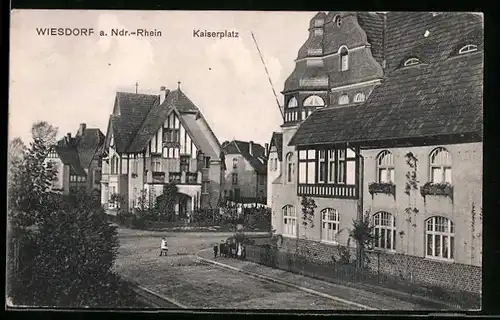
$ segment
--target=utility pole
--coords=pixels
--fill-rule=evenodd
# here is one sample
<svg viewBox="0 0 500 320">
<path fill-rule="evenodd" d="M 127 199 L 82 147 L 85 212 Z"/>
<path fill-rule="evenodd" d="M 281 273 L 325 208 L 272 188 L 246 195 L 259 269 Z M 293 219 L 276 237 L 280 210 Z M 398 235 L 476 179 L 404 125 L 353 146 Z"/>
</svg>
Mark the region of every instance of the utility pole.
<svg viewBox="0 0 500 320">
<path fill-rule="evenodd" d="M 266 65 L 260 50 L 253 32 L 251 32 L 251 34 L 257 49 L 263 65 L 268 78 L 268 80 L 272 89 L 273 93 L 275 97 L 278 108 L 283 119 L 284 121 L 284 116 L 283 111 L 281 107 L 276 93 L 273 85 Z"/>
</svg>

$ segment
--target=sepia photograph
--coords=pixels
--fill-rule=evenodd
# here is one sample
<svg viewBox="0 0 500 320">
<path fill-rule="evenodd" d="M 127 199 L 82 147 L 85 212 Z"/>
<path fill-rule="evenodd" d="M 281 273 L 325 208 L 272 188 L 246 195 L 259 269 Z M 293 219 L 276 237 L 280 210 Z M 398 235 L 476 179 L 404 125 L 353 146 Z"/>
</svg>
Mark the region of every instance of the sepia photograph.
<svg viewBox="0 0 500 320">
<path fill-rule="evenodd" d="M 240 11 L 22 10 L 11 10 L 8 130 L 6 308 L 12 310 L 48 308 L 210 312 L 347 311 L 468 311 L 481 309 L 483 244 L 483 104 L 484 18 L 480 12 Z"/>
</svg>

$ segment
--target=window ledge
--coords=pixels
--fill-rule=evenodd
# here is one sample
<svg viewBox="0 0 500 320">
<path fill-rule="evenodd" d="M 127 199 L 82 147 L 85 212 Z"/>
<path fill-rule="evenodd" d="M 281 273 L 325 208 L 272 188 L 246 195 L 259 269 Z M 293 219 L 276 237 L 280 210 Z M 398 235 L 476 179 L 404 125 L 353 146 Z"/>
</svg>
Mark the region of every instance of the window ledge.
<svg viewBox="0 0 500 320">
<path fill-rule="evenodd" d="M 375 253 L 380 254 L 378 253 L 395 254 L 399 253 L 397 251 L 393 249 L 388 249 L 375 248 L 371 249 L 366 249 L 367 252 Z"/>
<path fill-rule="evenodd" d="M 286 238 L 290 238 L 295 239 L 298 237 L 295 235 L 282 234 L 283 237 Z"/>
<path fill-rule="evenodd" d="M 441 258 L 439 257 L 425 256 L 425 260 L 433 261 L 437 262 L 450 263 L 450 264 L 455 263 L 455 260 L 453 259 Z"/>
<path fill-rule="evenodd" d="M 326 244 L 329 245 L 339 246 L 340 245 L 339 242 L 335 241 L 321 240 L 320 239 L 320 243 Z"/>
</svg>

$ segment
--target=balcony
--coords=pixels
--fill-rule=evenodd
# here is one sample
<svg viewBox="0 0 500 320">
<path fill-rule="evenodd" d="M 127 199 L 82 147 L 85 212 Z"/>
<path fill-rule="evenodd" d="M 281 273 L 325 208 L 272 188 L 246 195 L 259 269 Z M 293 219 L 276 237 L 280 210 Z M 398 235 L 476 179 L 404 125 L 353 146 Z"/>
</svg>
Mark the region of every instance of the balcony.
<svg viewBox="0 0 500 320">
<path fill-rule="evenodd" d="M 385 194 L 392 195 L 394 198 L 396 194 L 395 191 L 396 187 L 395 184 L 391 183 L 386 183 L 380 182 L 382 183 L 377 182 L 373 182 L 369 184 L 369 192 L 372 196 L 373 198 L 374 194 Z"/>
<path fill-rule="evenodd" d="M 453 187 L 451 184 L 447 183 L 438 183 L 426 182 L 420 189 L 421 194 L 425 199 L 425 197 L 430 195 L 437 196 L 441 196 L 448 197 L 453 200 Z"/>
<path fill-rule="evenodd" d="M 299 196 L 310 196 L 328 198 L 357 199 L 357 191 L 355 185 L 319 185 L 299 184 L 297 192 Z"/>
<path fill-rule="evenodd" d="M 161 172 L 153 171 L 152 174 L 152 178 L 154 183 L 165 183 L 165 172 Z"/>
<path fill-rule="evenodd" d="M 186 184 L 190 185 L 197 184 L 201 184 L 202 176 L 201 172 L 170 172 L 169 175 L 169 182 L 175 183 L 178 184 Z"/>
</svg>

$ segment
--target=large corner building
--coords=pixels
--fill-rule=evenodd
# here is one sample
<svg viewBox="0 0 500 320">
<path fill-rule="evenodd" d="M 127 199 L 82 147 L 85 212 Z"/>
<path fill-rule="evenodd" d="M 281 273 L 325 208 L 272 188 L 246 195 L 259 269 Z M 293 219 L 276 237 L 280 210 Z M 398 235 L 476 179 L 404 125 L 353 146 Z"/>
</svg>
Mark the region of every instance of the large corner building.
<svg viewBox="0 0 500 320">
<path fill-rule="evenodd" d="M 483 21 L 481 14 L 409 12 L 411 13 L 319 12 L 310 21 L 308 38 L 298 52 L 295 68 L 284 84 L 284 119 L 281 132 L 273 135 L 267 168 L 278 178 L 268 176 L 273 215 L 273 227 L 284 236 L 284 250 L 294 250 L 298 237 L 300 246 L 308 246 L 317 258 L 329 259 L 339 246 L 355 246 L 348 236 L 354 220 L 368 214 L 377 239 L 369 252 L 377 255 L 381 271 L 429 283 L 452 284 L 471 291 L 481 291 L 482 231 L 482 140 Z M 314 228 L 305 228 L 301 222 L 301 196 L 312 197 L 317 205 Z"/>
</svg>

